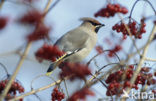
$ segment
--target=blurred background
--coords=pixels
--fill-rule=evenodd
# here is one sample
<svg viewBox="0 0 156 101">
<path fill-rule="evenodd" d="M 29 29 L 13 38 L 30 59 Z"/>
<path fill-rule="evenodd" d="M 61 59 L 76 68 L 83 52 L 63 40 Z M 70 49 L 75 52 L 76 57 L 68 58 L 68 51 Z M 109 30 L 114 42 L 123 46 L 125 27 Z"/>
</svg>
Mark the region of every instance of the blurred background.
<svg viewBox="0 0 156 101">
<path fill-rule="evenodd" d="M 20 58 L 18 54 L 3 54 L 16 50 L 18 47 L 25 46 L 26 42 L 25 36 L 31 32 L 31 26 L 18 24 L 16 21 L 19 18 L 29 10 L 31 10 L 30 6 L 18 2 L 22 0 L 6 0 L 0 12 L 0 15 L 7 16 L 9 20 L 9 22 L 6 28 L 0 31 L 0 63 L 3 63 L 7 68 L 9 74 L 12 74 L 14 71 Z M 45 19 L 45 23 L 53 28 L 50 33 L 50 37 L 53 43 L 65 33 L 81 24 L 80 17 L 93 17 L 94 19 L 94 14 L 103 7 L 105 7 L 107 3 L 107 0 L 61 0 L 47 15 Z M 40 75 L 45 74 L 50 62 L 45 61 L 42 63 L 40 63 L 35 59 L 34 52 L 43 45 L 44 41 L 38 41 L 34 42 L 28 55 L 28 57 L 25 61 L 16 78 L 18 80 L 21 82 L 25 89 L 25 92 L 29 92 L 31 89 L 31 82 L 35 77 Z M 116 14 L 116 16 L 108 18 L 98 17 L 97 20 L 107 25 L 101 29 L 98 34 L 98 40 L 97 45 L 101 45 L 105 49 L 112 49 L 113 46 L 120 42 L 118 41 L 122 38 L 122 34 L 114 32 L 114 38 L 112 35 L 112 26 L 119 22 L 120 18 Z M 142 16 L 148 16 L 155 15 L 151 8 L 146 2 L 140 1 L 136 6 L 132 16 L 135 19 L 139 22 Z M 96 96 L 90 97 L 87 98 L 87 101 L 98 101 L 98 99 L 106 97 L 106 91 L 105 86 L 104 88 L 102 84 L 98 83 L 90 88 L 95 92 Z M 152 28 L 153 24 L 153 19 L 146 22 L 146 32 L 141 40 L 137 40 L 137 46 L 139 47 L 143 46 L 146 42 L 148 38 Z M 55 82 L 49 78 L 45 77 L 40 77 L 34 81 L 33 86 L 34 89 L 47 85 L 53 82 Z M 83 81 L 76 80 L 72 82 L 67 81 L 67 87 L 70 95 L 75 91 L 79 89 L 83 85 Z M 41 100 L 47 101 L 51 101 L 51 93 L 54 87 L 45 90 L 37 93 Z M 126 57 L 124 52 L 126 52 L 129 48 L 131 46 L 132 42 L 128 36 L 127 40 L 122 43 L 124 50 L 123 52 L 118 53 L 120 59 L 124 59 Z M 136 0 L 113 0 L 116 2 L 126 7 L 130 11 L 133 5 Z M 43 11 L 44 8 L 48 0 L 36 0 L 36 2 L 32 3 L 33 7 Z M 155 42 L 150 45 L 149 53 L 147 53 L 147 57 L 156 58 L 156 44 Z M 103 55 L 95 59 L 99 67 L 108 64 L 104 56 L 107 55 Z M 24 101 L 40 101 L 33 95 L 25 97 Z M 95 55 L 98 54 L 94 49 L 89 56 L 82 62 L 85 63 Z M 0 81 L 6 77 L 5 71 L 0 67 Z M 58 79 L 59 68 L 51 75 L 55 80 L 59 80 Z M 93 62 L 90 66 L 92 69 L 93 74 L 98 69 Z M 137 55 L 130 63 L 136 63 L 139 61 L 139 57 Z M 149 0 L 153 5 L 156 10 L 156 4 L 155 0 Z M 66 93 L 63 82 L 61 87 L 64 93 Z M 129 13 L 126 15 L 121 14 L 122 18 L 128 17 Z M 108 44 L 106 41 L 108 38 L 113 45 Z M 118 59 L 110 59 L 110 62 L 114 62 Z M 146 62 L 150 65 L 154 65 L 154 62 Z M 58 0 L 53 0 L 53 5 L 56 1 Z M 135 49 L 132 51 L 136 51 Z"/>
</svg>

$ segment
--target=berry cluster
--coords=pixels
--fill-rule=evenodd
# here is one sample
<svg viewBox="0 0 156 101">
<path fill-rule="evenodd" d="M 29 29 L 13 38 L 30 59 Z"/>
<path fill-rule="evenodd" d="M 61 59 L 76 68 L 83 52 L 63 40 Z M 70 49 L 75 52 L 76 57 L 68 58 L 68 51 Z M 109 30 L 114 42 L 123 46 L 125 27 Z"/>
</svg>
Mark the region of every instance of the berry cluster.
<svg viewBox="0 0 156 101">
<path fill-rule="evenodd" d="M 30 42 L 31 41 L 35 41 L 43 39 L 48 39 L 49 38 L 48 34 L 49 35 L 50 28 L 48 27 L 44 24 L 40 23 L 41 24 L 36 25 L 36 27 L 34 31 L 27 36 L 27 40 Z"/>
<path fill-rule="evenodd" d="M 124 14 L 128 13 L 128 11 L 125 7 L 121 7 L 121 5 L 117 4 L 109 4 L 105 7 L 107 8 L 103 8 L 97 12 L 94 16 L 97 17 L 99 16 L 104 17 L 108 17 L 113 16 L 117 13 L 121 13 Z"/>
<path fill-rule="evenodd" d="M 63 51 L 59 50 L 60 49 L 56 46 L 45 44 L 40 48 L 39 48 L 37 52 L 35 54 L 36 57 L 40 62 L 44 59 L 52 61 L 55 61 L 57 57 L 59 57 L 63 55 L 65 53 Z"/>
<path fill-rule="evenodd" d="M 37 10 L 32 9 L 34 10 L 30 11 L 24 15 L 24 16 L 19 19 L 19 21 L 23 24 L 32 24 L 35 28 L 33 32 L 29 34 L 26 38 L 27 38 L 28 42 L 33 41 L 35 41 L 43 39 L 49 39 L 49 35 L 48 37 L 50 31 L 50 27 L 48 27 L 43 23 L 43 19 L 45 15 L 45 14 Z"/>
<path fill-rule="evenodd" d="M 37 10 L 34 9 L 30 11 L 23 16 L 19 19 L 20 22 L 26 24 L 36 24 L 40 23 L 42 19 L 44 16 L 45 15 L 41 12 Z"/>
<path fill-rule="evenodd" d="M 149 67 L 142 67 L 142 68 L 139 74 L 138 74 L 135 82 L 134 85 L 130 84 L 130 80 L 132 77 L 135 70 L 134 66 L 133 65 L 129 65 L 129 68 L 127 70 L 121 69 L 118 71 L 111 74 L 107 77 L 106 82 L 108 84 L 108 88 L 106 94 L 108 96 L 118 95 L 118 96 L 122 94 L 123 93 L 123 89 L 125 89 L 127 87 L 131 87 L 136 89 L 137 90 L 138 90 L 138 86 L 139 84 L 143 86 L 144 85 L 147 83 L 148 85 L 152 85 L 156 84 L 156 80 L 154 79 L 152 74 L 150 73 L 148 73 L 150 69 Z M 123 82 L 122 78 L 125 72 L 126 76 L 125 74 L 125 79 Z"/>
<path fill-rule="evenodd" d="M 126 24 L 128 27 L 133 37 L 134 36 L 136 38 L 141 39 L 142 38 L 142 34 L 146 32 L 145 28 L 146 24 L 145 25 L 144 20 L 141 20 L 141 23 L 139 27 L 137 25 L 136 21 L 128 22 L 130 23 Z M 115 31 L 119 33 L 120 31 L 123 35 L 123 39 L 126 39 L 127 38 L 127 34 L 128 36 L 129 34 L 124 24 L 125 23 L 121 23 L 119 24 L 115 24 L 112 28 L 113 30 L 117 30 Z"/>
<path fill-rule="evenodd" d="M 86 76 L 91 74 L 91 71 L 88 66 L 83 64 L 75 63 L 63 62 L 65 63 L 61 63 L 60 66 L 59 66 L 62 71 L 61 70 L 60 77 L 63 78 L 67 76 L 70 76 L 70 80 L 72 80 L 76 78 L 83 79 L 85 79 L 85 75 Z"/>
<path fill-rule="evenodd" d="M 96 46 L 96 50 L 99 54 L 103 53 L 104 50 L 103 49 L 101 46 Z"/>
<path fill-rule="evenodd" d="M 65 97 L 64 93 L 60 92 L 56 86 L 53 90 L 52 95 L 51 93 L 52 99 L 52 101 L 57 101 L 55 100 L 60 101 L 65 98 Z"/>
<path fill-rule="evenodd" d="M 8 23 L 8 19 L 6 17 L 0 16 L 0 30 L 4 28 L 7 24 Z"/>
<path fill-rule="evenodd" d="M 10 89 L 5 99 L 7 100 L 15 97 L 17 92 L 22 93 L 24 92 L 24 88 L 17 82 L 14 81 L 12 84 Z M 5 88 L 8 81 L 8 79 L 1 81 L 0 84 L 0 95 L 4 89 Z M 22 99 L 19 100 L 22 101 Z"/>
<path fill-rule="evenodd" d="M 113 57 L 114 55 L 114 53 L 118 52 L 122 49 L 121 45 L 117 45 L 113 48 L 115 49 L 110 50 L 108 54 L 109 57 Z"/>
<path fill-rule="evenodd" d="M 94 92 L 93 92 L 88 88 L 84 88 L 80 90 L 75 92 L 67 101 L 76 101 L 81 100 L 85 101 L 87 95 L 94 96 Z"/>
</svg>

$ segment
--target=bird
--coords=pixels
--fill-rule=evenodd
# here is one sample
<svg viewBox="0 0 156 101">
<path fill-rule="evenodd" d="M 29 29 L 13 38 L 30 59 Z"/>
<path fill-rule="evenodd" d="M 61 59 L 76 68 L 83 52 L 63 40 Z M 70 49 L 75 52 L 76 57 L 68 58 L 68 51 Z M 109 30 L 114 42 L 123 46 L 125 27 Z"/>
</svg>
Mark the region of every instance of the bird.
<svg viewBox="0 0 156 101">
<path fill-rule="evenodd" d="M 52 72 L 60 63 L 65 61 L 66 62 L 74 63 L 78 63 L 84 60 L 89 54 L 95 46 L 97 41 L 97 34 L 100 28 L 104 26 L 106 26 L 95 19 L 88 17 L 79 18 L 81 19 L 79 20 L 82 21 L 82 24 L 76 28 L 70 31 L 65 34 L 60 38 L 58 39 L 54 45 L 55 45 L 61 50 L 65 52 L 66 53 L 51 64 L 50 65 L 47 71 L 46 75 L 48 76 L 52 74 Z"/>
</svg>

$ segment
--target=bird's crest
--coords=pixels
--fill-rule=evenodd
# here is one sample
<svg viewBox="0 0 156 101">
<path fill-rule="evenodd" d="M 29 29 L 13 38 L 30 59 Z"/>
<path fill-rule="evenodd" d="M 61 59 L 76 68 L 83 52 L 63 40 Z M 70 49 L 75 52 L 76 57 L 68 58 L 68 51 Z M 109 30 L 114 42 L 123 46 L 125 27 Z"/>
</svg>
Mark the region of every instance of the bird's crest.
<svg viewBox="0 0 156 101">
<path fill-rule="evenodd" d="M 84 17 L 79 19 L 82 21 L 89 21 L 90 23 L 90 21 L 95 23 L 98 24 L 102 24 L 100 22 L 93 18 L 88 17 Z"/>
</svg>

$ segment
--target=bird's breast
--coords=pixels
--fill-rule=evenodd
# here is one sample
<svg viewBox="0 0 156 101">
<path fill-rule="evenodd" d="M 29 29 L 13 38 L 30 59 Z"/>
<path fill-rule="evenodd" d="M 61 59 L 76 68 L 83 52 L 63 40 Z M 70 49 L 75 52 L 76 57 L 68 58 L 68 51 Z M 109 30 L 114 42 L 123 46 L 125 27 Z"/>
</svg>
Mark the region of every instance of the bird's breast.
<svg viewBox="0 0 156 101">
<path fill-rule="evenodd" d="M 89 54 L 95 46 L 96 45 L 97 37 L 96 33 L 94 34 L 93 32 L 90 38 L 89 38 L 85 44 L 86 44 L 85 47 L 76 53 L 70 56 L 67 60 L 67 61 L 74 62 L 80 62 L 84 60 Z"/>
</svg>

